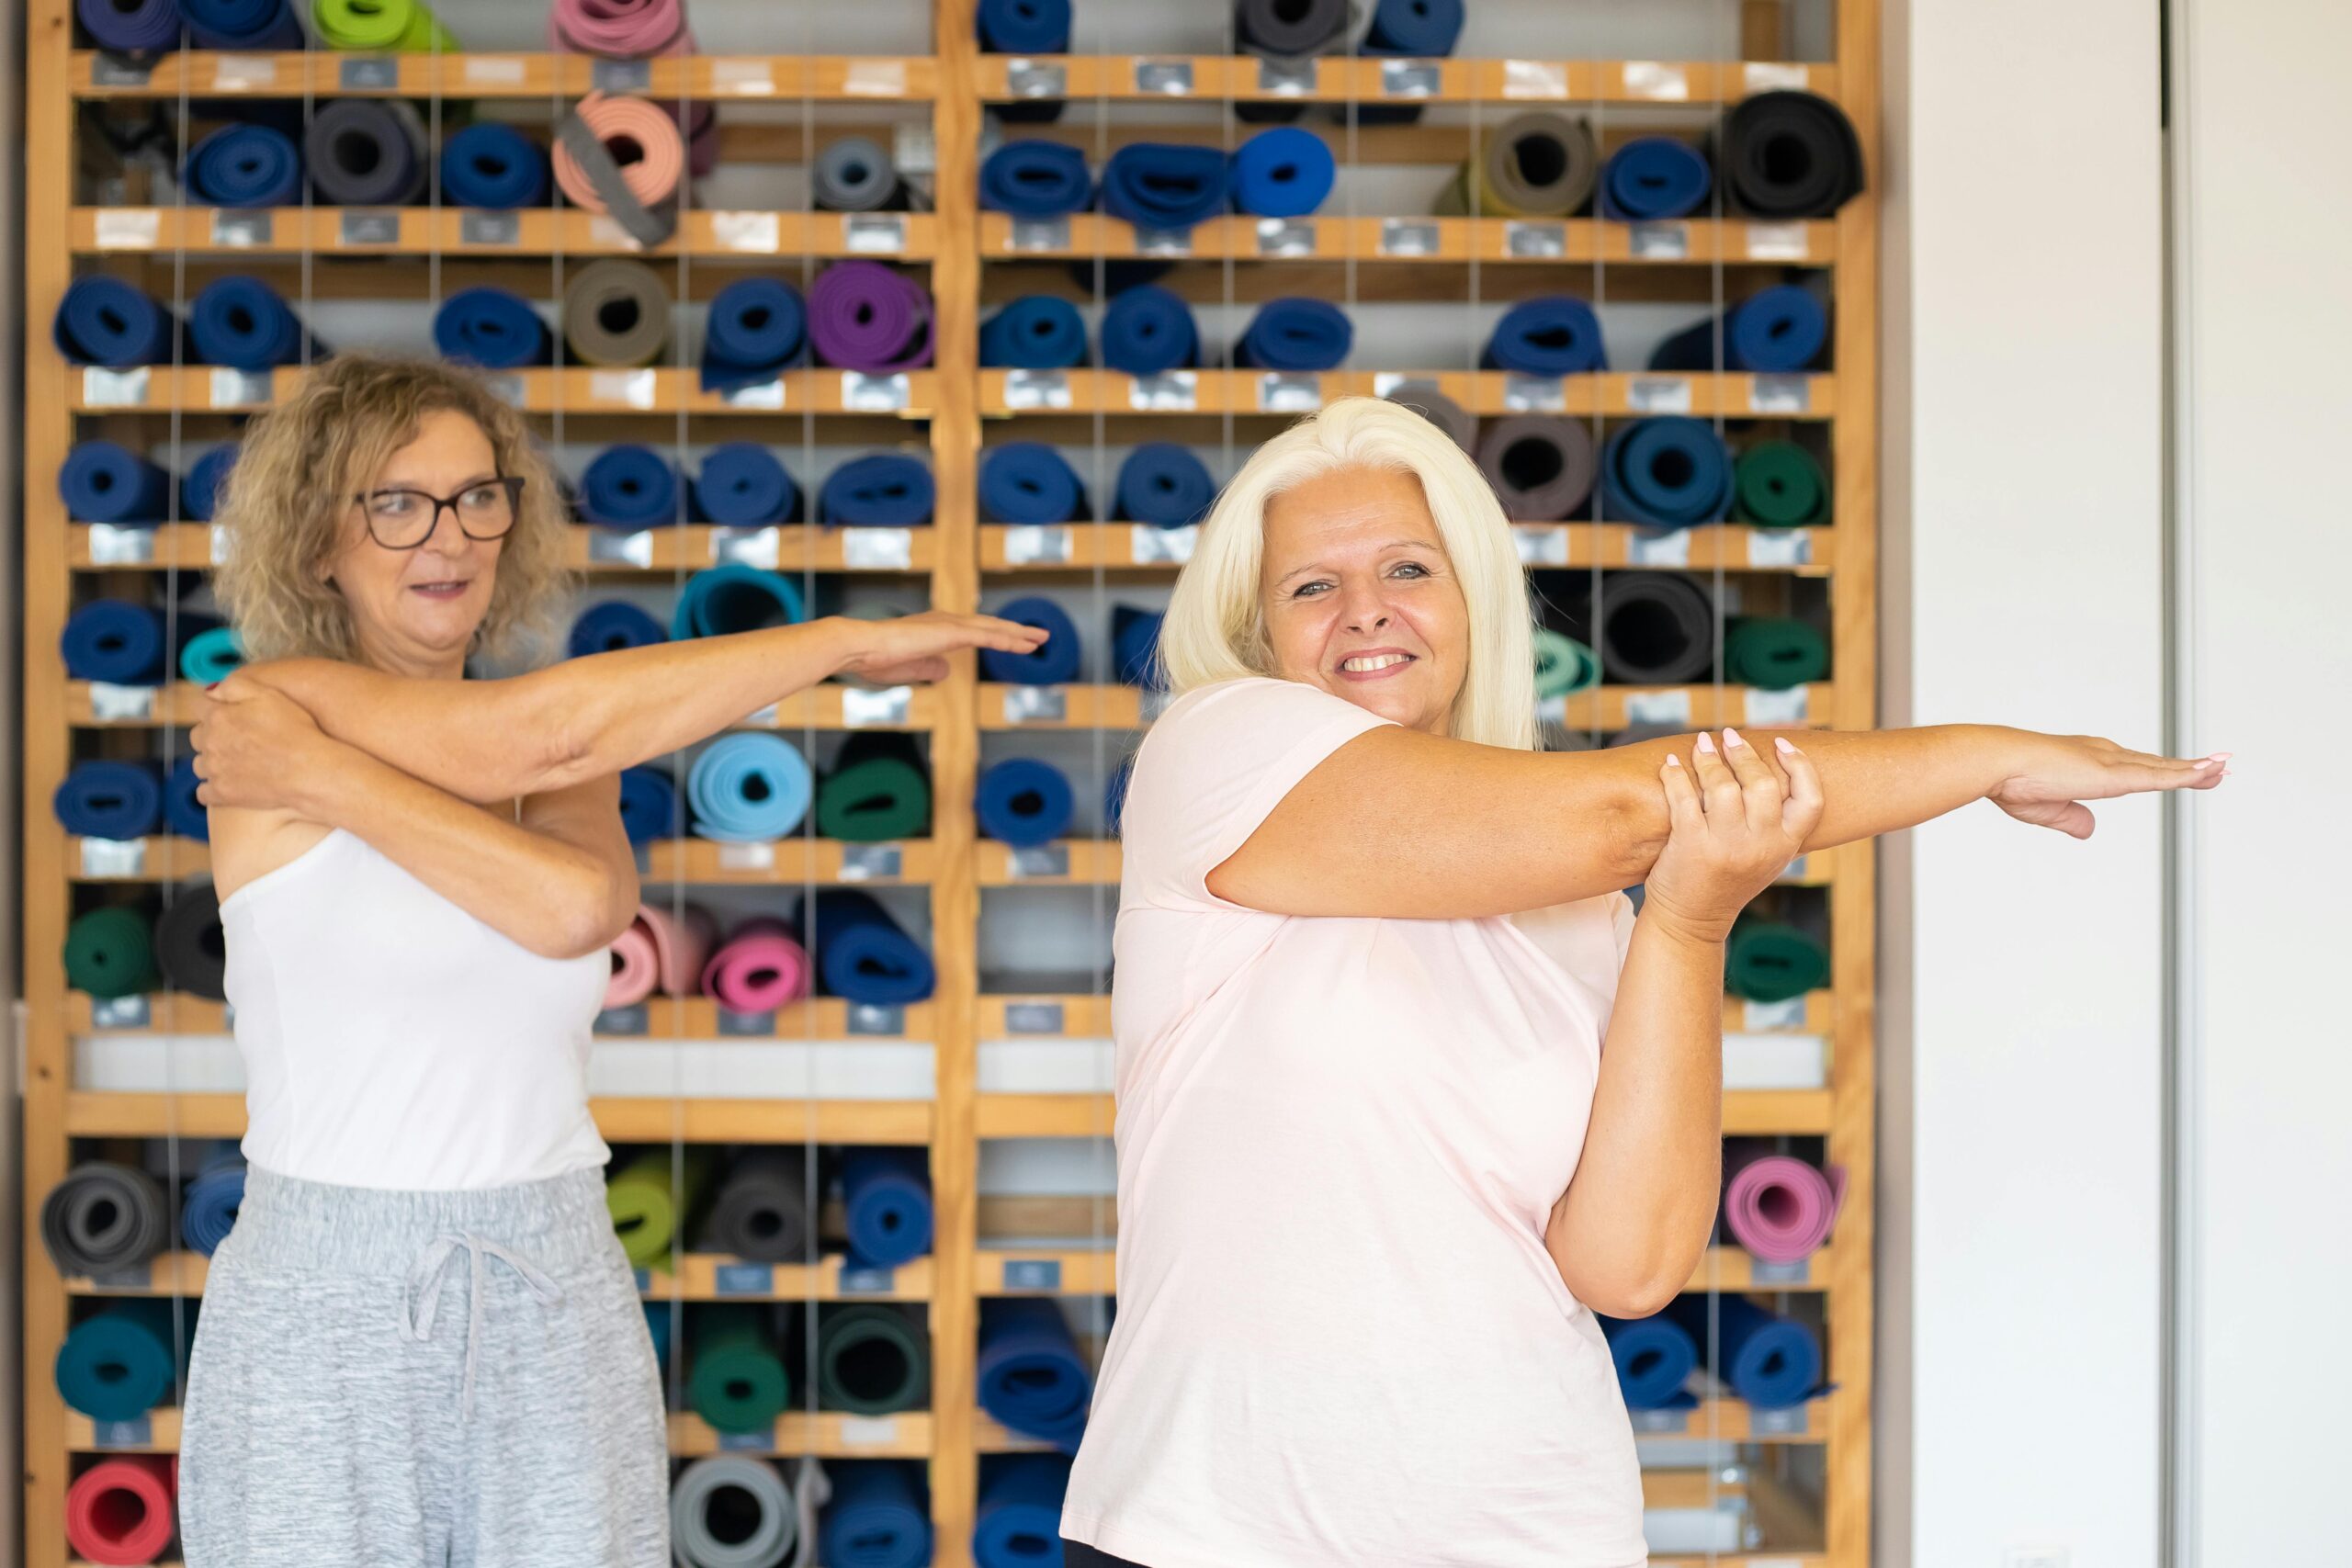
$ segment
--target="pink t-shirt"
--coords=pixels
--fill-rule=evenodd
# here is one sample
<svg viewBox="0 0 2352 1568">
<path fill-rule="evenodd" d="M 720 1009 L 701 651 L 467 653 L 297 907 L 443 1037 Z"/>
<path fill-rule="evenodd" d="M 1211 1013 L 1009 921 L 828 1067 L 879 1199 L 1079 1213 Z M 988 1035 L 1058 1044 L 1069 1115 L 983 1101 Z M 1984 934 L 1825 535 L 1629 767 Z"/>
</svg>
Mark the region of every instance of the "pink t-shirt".
<svg viewBox="0 0 2352 1568">
<path fill-rule="evenodd" d="M 1217 899 L 1204 882 L 1318 762 L 1384 719 L 1306 684 L 1256 678 L 1195 690 L 1170 705 L 1143 744 L 1124 809 L 1125 874 L 1114 942 L 1119 1210 L 1117 1314 L 1062 1516 L 1065 1535 L 1154 1568 L 1621 1568 L 1644 1562 L 1641 1483 L 1630 1425 L 1599 1324 L 1567 1292 L 1543 1243 L 1548 1215 L 1577 1167 L 1632 911 L 1622 893 L 1510 918 L 1439 920 L 1278 917 Z M 1365 832 L 1378 832 L 1382 802 L 1364 801 Z"/>
</svg>

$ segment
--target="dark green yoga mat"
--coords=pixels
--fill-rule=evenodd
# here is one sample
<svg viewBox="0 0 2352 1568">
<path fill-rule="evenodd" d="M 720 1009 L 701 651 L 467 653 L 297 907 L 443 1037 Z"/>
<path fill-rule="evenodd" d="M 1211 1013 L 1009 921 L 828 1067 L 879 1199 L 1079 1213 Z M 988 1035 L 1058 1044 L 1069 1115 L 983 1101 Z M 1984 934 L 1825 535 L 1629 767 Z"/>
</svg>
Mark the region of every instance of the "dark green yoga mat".
<svg viewBox="0 0 2352 1568">
<path fill-rule="evenodd" d="M 1769 690 L 1784 690 L 1825 678 L 1829 665 L 1829 649 L 1821 633 L 1806 623 L 1790 617 L 1735 617 L 1726 625 L 1724 647 L 1725 677 L 1734 683 Z"/>
<path fill-rule="evenodd" d="M 1827 522 L 1829 512 L 1829 489 L 1826 473 L 1815 457 L 1802 447 L 1786 440 L 1766 440 L 1748 446 L 1736 458 L 1734 481 L 1736 515 L 1742 521 L 1772 528 L 1812 526 Z"/>
<path fill-rule="evenodd" d="M 773 1309 L 765 1305 L 725 1303 L 696 1308 L 691 1317 L 693 1358 L 685 1392 L 690 1407 L 718 1432 L 740 1433 L 769 1430 L 790 1400 L 790 1378 L 775 1347 Z"/>
<path fill-rule="evenodd" d="M 1830 974 L 1829 954 L 1824 945 L 1794 927 L 1759 919 L 1743 919 L 1734 927 L 1726 949 L 1726 989 L 1746 1000 L 1769 1003 L 1788 1000 L 1827 985 Z"/>
<path fill-rule="evenodd" d="M 833 768 L 820 784 L 816 795 L 817 832 L 823 837 L 850 842 L 875 842 L 928 836 L 932 812 L 931 787 L 914 736 L 893 732 L 865 730 L 847 740 Z"/>
<path fill-rule="evenodd" d="M 153 991 L 161 981 L 154 964 L 150 921 L 144 916 L 127 907 L 111 906 L 85 912 L 70 925 L 63 955 L 70 987 L 99 998 L 113 998 Z"/>
<path fill-rule="evenodd" d="M 881 1305 L 853 1305 L 828 1310 L 819 1330 L 818 1398 L 821 1408 L 872 1416 L 922 1407 L 929 1398 L 930 1369 L 927 1337 L 923 1330 L 898 1309 Z"/>
<path fill-rule="evenodd" d="M 649 1149 L 613 1170 L 607 1177 L 607 1205 L 630 1265 L 642 1269 L 666 1266 L 670 1257 L 672 1241 L 695 1209 L 707 1183 L 712 1166 L 711 1150 L 697 1145 L 684 1150 L 683 1188 L 673 1180 L 673 1152 L 666 1148 Z"/>
</svg>

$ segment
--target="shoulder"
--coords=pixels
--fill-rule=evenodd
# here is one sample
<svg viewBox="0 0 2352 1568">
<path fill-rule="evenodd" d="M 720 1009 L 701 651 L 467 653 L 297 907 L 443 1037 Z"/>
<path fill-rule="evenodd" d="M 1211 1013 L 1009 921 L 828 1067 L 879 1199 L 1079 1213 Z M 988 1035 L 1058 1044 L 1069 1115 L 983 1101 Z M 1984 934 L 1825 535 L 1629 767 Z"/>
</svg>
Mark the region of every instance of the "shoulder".
<svg viewBox="0 0 2352 1568">
<path fill-rule="evenodd" d="M 1178 696 L 1153 724 L 1144 745 L 1147 755 L 1157 739 L 1167 750 L 1169 736 L 1200 739 L 1295 741 L 1319 727 L 1333 724 L 1368 728 L 1390 722 L 1338 696 L 1305 682 L 1269 677 L 1249 677 L 1195 688 Z"/>
<path fill-rule="evenodd" d="M 244 886 L 301 857 L 332 834 L 334 829 L 283 810 L 256 810 L 215 807 L 209 810 L 209 851 L 215 895 L 225 900 Z"/>
</svg>

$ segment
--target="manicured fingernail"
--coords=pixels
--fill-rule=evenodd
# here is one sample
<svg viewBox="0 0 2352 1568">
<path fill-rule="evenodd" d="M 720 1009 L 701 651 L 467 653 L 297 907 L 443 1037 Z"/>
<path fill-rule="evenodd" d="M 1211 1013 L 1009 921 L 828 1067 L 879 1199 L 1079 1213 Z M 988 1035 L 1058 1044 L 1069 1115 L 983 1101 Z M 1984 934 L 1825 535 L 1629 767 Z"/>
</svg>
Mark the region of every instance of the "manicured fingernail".
<svg viewBox="0 0 2352 1568">
<path fill-rule="evenodd" d="M 1786 737 L 1777 737 L 1775 740 L 1776 750 L 1783 754 L 1795 754 L 1798 750 Z"/>
<path fill-rule="evenodd" d="M 1747 744 L 1733 727 L 1725 727 L 1724 733 L 1725 747 L 1743 746 Z"/>
<path fill-rule="evenodd" d="M 1713 754 L 1715 748 L 1711 733 L 1702 730 L 1698 734 L 1696 741 L 1696 750 L 1702 753 Z"/>
<path fill-rule="evenodd" d="M 1666 761 L 1666 765 L 1679 769 L 1682 765 L 1679 754 L 1669 752 L 1668 756 Z"/>
<path fill-rule="evenodd" d="M 2210 754 L 2204 761 L 2208 762 L 2226 762 L 2233 757 L 2233 752 L 2218 752 Z"/>
</svg>

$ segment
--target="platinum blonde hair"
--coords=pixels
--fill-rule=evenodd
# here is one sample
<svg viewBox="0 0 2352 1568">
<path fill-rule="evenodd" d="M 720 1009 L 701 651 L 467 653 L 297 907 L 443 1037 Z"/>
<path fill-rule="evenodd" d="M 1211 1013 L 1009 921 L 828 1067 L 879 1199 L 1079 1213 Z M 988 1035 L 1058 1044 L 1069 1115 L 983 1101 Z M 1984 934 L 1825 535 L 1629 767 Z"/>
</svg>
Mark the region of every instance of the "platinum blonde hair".
<svg viewBox="0 0 2352 1568">
<path fill-rule="evenodd" d="M 1465 599 L 1470 645 L 1462 688 L 1454 702 L 1451 736 L 1490 746 L 1534 750 L 1537 743 L 1531 614 L 1522 570 L 1502 509 L 1481 472 L 1447 434 L 1411 409 L 1383 400 L 1357 396 L 1337 400 L 1259 447 L 1221 493 L 1201 531 L 1193 557 L 1179 575 L 1159 639 L 1159 655 L 1173 694 L 1234 679 L 1276 675 L 1261 611 L 1260 593 L 1265 512 L 1272 498 L 1316 477 L 1344 468 L 1366 468 L 1411 474 L 1419 483 Z"/>
</svg>

